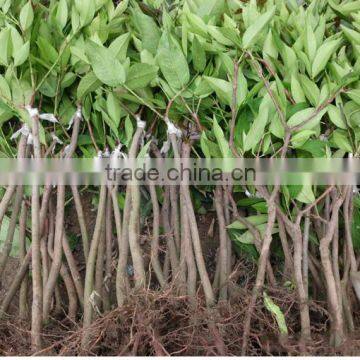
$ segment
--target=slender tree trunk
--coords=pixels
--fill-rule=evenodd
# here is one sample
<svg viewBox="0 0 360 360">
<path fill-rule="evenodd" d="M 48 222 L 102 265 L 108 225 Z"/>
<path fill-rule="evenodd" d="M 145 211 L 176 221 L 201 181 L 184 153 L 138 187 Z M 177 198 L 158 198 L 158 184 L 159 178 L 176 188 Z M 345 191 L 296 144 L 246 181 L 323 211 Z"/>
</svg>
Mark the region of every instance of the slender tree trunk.
<svg viewBox="0 0 360 360">
<path fill-rule="evenodd" d="M 87 259 L 89 251 L 89 238 L 84 214 L 80 196 L 78 189 L 78 187 L 72 184 L 71 188 L 73 195 L 75 207 L 77 212 L 78 220 L 80 228 L 82 239 L 83 249 L 85 260 L 86 263 Z"/>
<path fill-rule="evenodd" d="M 342 312 L 338 299 L 335 280 L 331 264 L 331 260 L 329 247 L 334 235 L 335 229 L 337 225 L 339 209 L 344 199 L 340 195 L 334 202 L 332 209 L 332 213 L 327 231 L 326 236 L 321 239 L 320 244 L 320 249 L 321 261 L 327 286 L 328 299 L 332 316 L 332 326 L 331 343 L 335 346 L 339 346 L 344 340 L 344 332 Z"/>
<path fill-rule="evenodd" d="M 98 209 L 94 232 L 90 247 L 88 259 L 86 266 L 86 270 L 84 292 L 84 307 L 83 324 L 84 330 L 82 340 L 82 348 L 86 349 L 89 341 L 90 334 L 88 329 L 92 322 L 93 313 L 92 296 L 94 288 L 94 275 L 96 260 L 98 249 L 99 244 L 101 236 L 102 225 L 105 213 L 106 195 L 106 187 L 101 185 Z"/>
<path fill-rule="evenodd" d="M 160 216 L 160 212 L 155 185 L 153 184 L 149 184 L 149 189 L 152 203 L 153 215 L 153 234 L 151 244 L 151 263 L 155 273 L 157 279 L 162 289 L 166 284 L 159 259 L 159 238 Z"/>
<path fill-rule="evenodd" d="M 21 208 L 19 226 L 19 258 L 20 262 L 23 262 L 26 256 L 26 229 L 27 211 L 27 207 L 25 202 L 23 200 Z M 19 298 L 19 317 L 23 320 L 27 320 L 29 316 L 28 297 L 28 278 L 26 275 L 21 284 Z"/>
<path fill-rule="evenodd" d="M 225 219 L 223 209 L 223 197 L 222 188 L 220 185 L 216 185 L 214 201 L 218 220 L 219 228 L 219 236 L 220 240 L 219 249 L 219 257 L 218 261 L 220 262 L 219 285 L 219 300 L 226 300 L 227 298 L 228 267 L 227 244 L 227 237 Z"/>
</svg>

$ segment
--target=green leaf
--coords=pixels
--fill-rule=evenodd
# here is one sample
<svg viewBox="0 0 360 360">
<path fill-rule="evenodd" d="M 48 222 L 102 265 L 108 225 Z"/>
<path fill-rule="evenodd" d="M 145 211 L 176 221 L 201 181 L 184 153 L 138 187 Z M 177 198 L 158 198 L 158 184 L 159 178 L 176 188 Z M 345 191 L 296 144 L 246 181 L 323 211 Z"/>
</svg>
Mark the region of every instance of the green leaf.
<svg viewBox="0 0 360 360">
<path fill-rule="evenodd" d="M 307 121 L 300 129 L 312 129 L 318 125 L 319 125 L 321 120 L 322 116 L 326 113 L 327 109 L 323 109 L 317 114 L 309 121 L 306 120 L 313 116 L 317 109 L 313 108 L 306 108 L 308 109 L 301 110 L 296 113 L 292 116 L 290 118 L 287 123 L 289 127 L 293 127 L 298 125 L 304 122 L 305 121 Z"/>
<path fill-rule="evenodd" d="M 264 133 L 265 127 L 268 121 L 269 115 L 269 107 L 267 106 L 260 106 L 259 113 L 252 124 L 249 131 L 246 136 L 244 143 L 244 151 L 248 151 L 253 148 L 257 145 L 264 135 Z"/>
<path fill-rule="evenodd" d="M 312 66 L 312 77 L 314 78 L 323 70 L 324 70 L 331 56 L 333 55 L 340 44 L 341 43 L 341 39 L 336 39 L 338 40 L 334 40 L 328 41 L 321 45 L 317 51 Z"/>
<path fill-rule="evenodd" d="M 101 82 L 92 71 L 88 73 L 81 79 L 81 80 L 78 86 L 77 93 L 77 97 L 79 100 L 83 98 L 88 94 L 93 91 L 94 91 L 99 87 L 101 86 Z"/>
<path fill-rule="evenodd" d="M 245 218 L 247 221 L 253 225 L 259 225 L 267 222 L 268 217 L 267 213 L 266 215 L 257 215 L 249 216 Z M 232 229 L 243 230 L 248 229 L 246 228 L 248 227 L 238 220 L 235 220 L 234 222 L 227 226 L 227 229 Z"/>
<path fill-rule="evenodd" d="M 303 203 L 308 203 L 306 204 L 313 203 L 315 200 L 315 196 L 312 190 L 312 189 L 311 185 L 303 185 L 302 189 L 296 197 L 297 200 Z"/>
<path fill-rule="evenodd" d="M 317 105 L 320 98 L 320 91 L 317 85 L 306 76 L 301 74 L 298 74 L 299 79 L 301 84 L 301 86 L 307 99 L 310 101 L 311 105 L 315 106 Z"/>
<path fill-rule="evenodd" d="M 341 115 L 340 109 L 335 106 L 330 104 L 329 106 L 328 104 L 328 114 L 331 122 L 337 126 L 339 128 L 343 129 L 347 129 L 347 127 L 342 116 Z"/>
<path fill-rule="evenodd" d="M 214 115 L 213 124 L 213 128 L 214 134 L 221 151 L 223 158 L 231 158 L 233 157 L 229 147 L 229 145 L 225 137 L 222 129 L 219 125 L 217 121 L 215 116 Z"/>
<path fill-rule="evenodd" d="M 275 11 L 276 7 L 272 7 L 271 9 L 254 20 L 253 24 L 249 26 L 246 30 L 243 36 L 242 44 L 244 49 L 248 49 L 250 47 L 255 43 L 259 36 L 266 26 L 273 18 L 275 14 Z"/>
<path fill-rule="evenodd" d="M 145 14 L 140 11 L 133 11 L 132 17 L 134 21 L 135 25 L 139 32 L 142 43 L 143 49 L 150 51 L 154 55 L 156 54 L 158 46 L 160 39 L 161 33 L 153 18 Z"/>
<path fill-rule="evenodd" d="M 0 248 L 1 250 L 3 245 L 6 240 L 7 235 L 10 224 L 10 219 L 8 216 L 4 216 L 1 226 L 0 235 Z M 14 234 L 10 256 L 13 257 L 17 258 L 19 255 L 19 245 L 20 247 L 19 240 L 19 230 L 18 226 L 16 226 Z M 29 241 L 30 240 L 26 239 L 27 245 L 29 245 Z"/>
<path fill-rule="evenodd" d="M 247 230 L 247 231 L 243 233 L 239 233 L 238 231 L 235 231 L 234 234 L 235 241 L 244 244 L 254 244 L 254 238 L 250 230 Z M 265 233 L 267 225 L 267 223 L 262 223 L 264 224 L 257 225 L 255 226 L 258 231 L 259 231 L 262 237 Z M 273 226 L 272 233 L 273 234 L 278 233 L 278 228 L 274 227 Z"/>
<path fill-rule="evenodd" d="M 121 108 L 120 103 L 117 98 L 116 98 L 112 92 L 109 92 L 106 103 L 107 112 L 115 124 L 116 127 L 118 127 L 120 122 L 121 112 Z"/>
<path fill-rule="evenodd" d="M 131 66 L 127 75 L 126 85 L 131 89 L 145 88 L 150 82 L 156 78 L 158 70 L 158 67 L 156 66 L 143 63 L 138 63 Z"/>
<path fill-rule="evenodd" d="M 118 86 L 124 84 L 126 76 L 124 68 L 122 64 L 115 58 L 110 50 L 104 47 L 99 45 L 92 41 L 88 41 L 86 45 L 86 54 L 90 62 L 94 72 L 98 79 L 103 83 L 110 86 Z"/>
<path fill-rule="evenodd" d="M 211 154 L 208 144 L 209 139 L 208 141 L 206 134 L 206 133 L 204 130 L 201 134 L 200 142 L 200 146 L 203 153 L 207 159 L 211 158 Z"/>
<path fill-rule="evenodd" d="M 52 64 L 56 62 L 58 57 L 58 53 L 54 47 L 43 37 L 39 36 L 36 42 L 37 46 L 38 46 L 41 58 L 43 60 L 50 64 Z"/>
<path fill-rule="evenodd" d="M 220 79 L 212 77 L 204 76 L 204 80 L 209 84 L 213 91 L 215 91 L 221 102 L 226 105 L 231 105 L 232 101 L 232 98 L 233 88 L 231 83 L 227 81 Z"/>
<path fill-rule="evenodd" d="M 294 73 L 291 77 L 291 92 L 292 96 L 296 103 L 301 103 L 306 101 L 304 93 L 298 80 L 296 75 Z"/>
<path fill-rule="evenodd" d="M 317 133 L 313 130 L 310 130 L 306 129 L 301 131 L 292 136 L 291 140 L 292 146 L 295 148 L 300 147 L 313 135 Z"/>
<path fill-rule="evenodd" d="M 174 89 L 181 89 L 188 83 L 190 79 L 190 75 L 188 66 L 187 61 L 177 40 L 170 34 L 165 30 L 160 40 L 157 55 L 157 61 L 160 67 L 161 71 L 169 85 Z"/>
<path fill-rule="evenodd" d="M 118 37 L 110 44 L 109 49 L 120 62 L 121 62 L 125 61 L 127 54 L 127 53 L 129 42 L 131 35 L 130 33 L 126 33 L 124 34 L 123 34 Z"/>
<path fill-rule="evenodd" d="M 346 92 L 346 93 L 349 98 L 353 100 L 356 104 L 360 106 L 360 89 L 353 89 Z"/>
<path fill-rule="evenodd" d="M 13 55 L 14 59 L 14 66 L 16 67 L 22 65 L 27 59 L 29 55 L 30 46 L 30 42 L 28 40 L 22 47 L 18 49 L 14 49 Z"/>
<path fill-rule="evenodd" d="M 21 28 L 25 31 L 31 27 L 34 17 L 33 9 L 30 1 L 23 6 L 23 7 L 20 12 L 20 17 L 19 17 Z"/>
<path fill-rule="evenodd" d="M 58 4 L 56 15 L 56 22 L 60 30 L 62 31 L 65 26 L 67 22 L 68 16 L 68 10 L 67 1 L 65 0 L 60 0 Z"/>
<path fill-rule="evenodd" d="M 125 131 L 126 139 L 124 143 L 127 147 L 128 147 L 132 140 L 133 132 L 134 134 L 134 129 L 133 125 L 129 116 L 127 116 L 125 120 Z"/>
<path fill-rule="evenodd" d="M 1 97 L 5 97 L 7 100 L 11 100 L 12 96 L 11 95 L 11 91 L 9 85 L 5 79 L 1 74 L 0 76 L 0 95 Z"/>
<path fill-rule="evenodd" d="M 353 149 L 349 140 L 347 131 L 341 130 L 335 130 L 332 135 L 332 141 L 335 143 L 338 148 L 346 152 L 351 153 L 353 152 Z"/>
<path fill-rule="evenodd" d="M 244 75 L 241 69 L 240 68 L 238 72 L 237 87 L 237 107 L 239 108 L 244 102 L 245 101 L 248 94 L 248 87 L 247 80 Z"/>
<path fill-rule="evenodd" d="M 4 28 L 0 33 L 0 45 L 1 43 L 0 52 L 0 64 L 3 65 L 7 66 L 8 64 L 8 59 L 10 55 L 10 43 L 11 45 L 10 38 L 10 29 L 8 28 Z"/>
<path fill-rule="evenodd" d="M 75 0 L 75 7 L 78 12 L 80 19 L 80 25 L 81 27 L 85 26 L 90 23 L 93 19 L 95 14 L 95 8 L 96 2 L 93 0 Z"/>
<path fill-rule="evenodd" d="M 205 69 L 206 65 L 206 54 L 197 36 L 194 36 L 193 42 L 192 45 L 192 56 L 194 68 L 196 71 L 201 72 Z"/>
<path fill-rule="evenodd" d="M 310 61 L 312 62 L 315 57 L 317 48 L 316 38 L 310 23 L 311 22 L 307 22 L 306 25 L 305 40 L 304 44 L 306 53 Z"/>
<path fill-rule="evenodd" d="M 266 292 L 263 292 L 264 302 L 264 304 L 267 310 L 271 312 L 275 316 L 279 329 L 280 333 L 283 334 L 287 335 L 288 333 L 287 325 L 286 324 L 285 317 L 279 306 L 275 304 L 272 300 L 267 294 Z"/>
</svg>

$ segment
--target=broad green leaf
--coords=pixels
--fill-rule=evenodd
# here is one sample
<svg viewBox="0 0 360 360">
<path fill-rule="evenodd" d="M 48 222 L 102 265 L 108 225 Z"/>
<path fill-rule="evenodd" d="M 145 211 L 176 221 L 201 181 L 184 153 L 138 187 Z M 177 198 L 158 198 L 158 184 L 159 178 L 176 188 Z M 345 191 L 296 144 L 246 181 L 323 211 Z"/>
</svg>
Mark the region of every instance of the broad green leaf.
<svg viewBox="0 0 360 360">
<path fill-rule="evenodd" d="M 83 98 L 88 94 L 93 91 L 94 91 L 99 87 L 101 86 L 101 82 L 94 73 L 94 72 L 90 71 L 92 72 L 87 73 L 81 80 L 78 86 L 77 93 L 77 97 L 79 100 Z"/>
<path fill-rule="evenodd" d="M 267 222 L 268 217 L 267 213 L 266 215 L 257 215 L 249 216 L 245 218 L 247 221 L 253 225 L 259 225 L 264 223 Z M 238 220 L 235 220 L 234 222 L 227 226 L 228 229 L 232 229 L 243 230 L 248 229 L 246 228 L 248 227 Z"/>
<path fill-rule="evenodd" d="M 302 189 L 296 197 L 297 200 L 303 203 L 313 203 L 315 200 L 315 196 L 310 185 L 303 185 Z"/>
<path fill-rule="evenodd" d="M 278 56 L 278 51 L 274 42 L 272 34 L 272 30 L 270 29 L 265 40 L 263 48 L 263 53 L 264 53 L 274 58 L 275 60 Z"/>
<path fill-rule="evenodd" d="M 301 147 L 312 135 L 316 134 L 316 132 L 312 130 L 304 129 L 306 130 L 302 130 L 292 136 L 291 141 L 291 143 L 294 148 Z"/>
<path fill-rule="evenodd" d="M 258 144 L 264 135 L 265 133 L 264 134 L 265 127 L 268 121 L 269 114 L 269 110 L 268 106 L 262 106 L 264 107 L 260 107 L 259 113 L 251 126 L 249 131 L 246 136 L 244 144 L 244 151 L 248 151 L 253 148 Z"/>
<path fill-rule="evenodd" d="M 359 0 L 346 2 L 342 2 L 339 4 L 336 3 L 332 0 L 328 0 L 328 2 L 331 7 L 345 16 L 347 16 L 360 10 L 360 2 Z"/>
<path fill-rule="evenodd" d="M 6 99 L 11 100 L 12 96 L 11 95 L 11 91 L 8 83 L 2 75 L 0 75 L 0 95 L 1 97 L 5 97 Z"/>
<path fill-rule="evenodd" d="M 238 231 L 234 231 L 234 235 L 235 241 L 244 244 L 254 244 L 254 238 L 250 230 L 247 230 L 247 231 L 243 233 L 239 233 Z M 255 226 L 258 231 L 259 231 L 262 237 L 265 233 L 267 225 L 267 223 L 262 223 L 264 224 L 257 225 Z M 277 227 L 273 227 L 272 232 L 272 234 L 276 234 L 279 231 Z"/>
<path fill-rule="evenodd" d="M 160 39 L 161 33 L 153 18 L 141 12 L 142 11 L 135 10 L 132 15 L 132 19 L 134 20 L 135 25 L 139 32 L 142 43 L 143 49 L 150 51 L 154 55 L 156 55 L 157 50 Z"/>
<path fill-rule="evenodd" d="M 206 133 L 204 130 L 201 134 L 200 142 L 200 146 L 202 151 L 205 156 L 205 158 L 211 158 L 211 154 L 208 144 L 209 139 L 208 141 L 206 134 Z"/>
<path fill-rule="evenodd" d="M 264 304 L 267 310 L 271 312 L 275 316 L 280 333 L 286 335 L 288 334 L 288 331 L 286 323 L 284 314 L 281 310 L 279 306 L 275 304 L 272 300 L 267 294 L 266 292 L 263 292 L 264 302 Z"/>
<path fill-rule="evenodd" d="M 152 142 L 152 140 L 150 140 L 142 147 L 138 154 L 137 159 L 143 159 L 145 158 L 147 154 L 149 149 Z M 143 162 L 142 161 L 138 161 L 137 164 L 137 166 L 141 167 Z"/>
<path fill-rule="evenodd" d="M 275 14 L 275 7 L 273 7 L 265 13 L 260 16 L 256 19 L 254 19 L 254 21 L 246 30 L 243 36 L 242 43 L 243 48 L 246 49 L 250 48 L 255 43 L 259 36 L 266 26 L 273 18 Z"/>
<path fill-rule="evenodd" d="M 109 49 L 120 62 L 121 62 L 125 61 L 127 53 L 129 43 L 131 35 L 130 33 L 127 33 L 123 34 L 118 37 L 110 44 Z"/>
<path fill-rule="evenodd" d="M 101 112 L 101 116 L 102 118 L 105 122 L 110 128 L 115 135 L 115 137 L 118 137 L 118 121 L 114 121 L 114 119 L 109 116 L 105 111 L 101 109 L 100 112 Z"/>
<path fill-rule="evenodd" d="M 324 114 L 326 113 L 327 109 L 324 109 L 314 116 L 316 112 L 316 108 L 306 108 L 308 109 L 301 110 L 296 113 L 292 116 L 290 118 L 287 123 L 290 127 L 293 127 L 303 123 L 304 122 L 307 121 L 302 127 L 300 128 L 303 129 L 312 129 L 318 125 L 319 125 L 321 119 Z M 308 121 L 306 120 L 310 119 L 310 116 L 312 120 Z"/>
<path fill-rule="evenodd" d="M 291 77 L 291 92 L 292 96 L 296 103 L 301 103 L 306 101 L 304 93 L 295 73 Z"/>
<path fill-rule="evenodd" d="M 314 78 L 323 70 L 324 70 L 331 56 L 333 55 L 340 44 L 341 43 L 341 39 L 336 39 L 338 40 L 333 40 L 326 42 L 319 47 L 316 53 L 312 66 L 312 77 Z"/>
<path fill-rule="evenodd" d="M 60 30 L 63 30 L 67 22 L 68 16 L 68 10 L 67 1 L 65 0 L 60 0 L 58 4 L 56 15 L 56 21 L 58 26 Z"/>
<path fill-rule="evenodd" d="M 306 76 L 307 75 L 298 74 L 298 77 L 300 81 L 301 86 L 305 95 L 312 105 L 315 106 L 318 104 L 320 97 L 320 91 L 317 85 Z"/>
<path fill-rule="evenodd" d="M 349 153 L 353 153 L 353 149 L 349 140 L 347 132 L 343 130 L 335 130 L 332 135 L 332 140 L 338 148 L 344 151 Z"/>
<path fill-rule="evenodd" d="M 222 129 L 219 125 L 217 121 L 215 116 L 214 115 L 213 124 L 213 128 L 214 134 L 221 151 L 223 158 L 231 158 L 233 157 L 229 147 L 229 145 L 225 137 Z"/>
<path fill-rule="evenodd" d="M 209 25 L 207 26 L 208 30 L 208 31 L 212 38 L 220 44 L 223 45 L 227 46 L 231 46 L 233 45 L 233 41 L 229 40 L 226 36 L 225 37 L 218 27 Z"/>
<path fill-rule="evenodd" d="M 2 249 L 2 247 L 5 241 L 6 241 L 6 237 L 9 229 L 10 223 L 10 219 L 8 216 L 4 216 L 1 226 L 0 235 L 0 249 Z M 19 241 L 19 230 L 18 226 L 16 226 L 14 234 L 10 256 L 13 257 L 17 258 L 19 255 L 20 246 Z M 28 247 L 29 241 L 26 237 L 26 241 Z"/>
<path fill-rule="evenodd" d="M 349 98 L 353 100 L 356 104 L 360 106 L 360 89 L 353 89 L 348 91 L 346 92 L 348 93 L 346 93 Z"/>
<path fill-rule="evenodd" d="M 3 65 L 7 66 L 8 64 L 8 59 L 10 56 L 10 29 L 6 28 L 0 32 L 0 45 L 1 43 L 0 52 L 0 64 Z"/>
<path fill-rule="evenodd" d="M 130 144 L 132 140 L 132 137 L 134 132 L 134 128 L 129 116 L 127 116 L 125 120 L 125 132 L 126 138 L 124 142 L 124 144 L 128 147 Z"/>
<path fill-rule="evenodd" d="M 75 4 L 75 7 L 79 15 L 80 25 L 81 27 L 85 26 L 90 23 L 93 19 L 95 14 L 96 9 L 95 6 L 96 5 L 94 0 L 74 0 Z"/>
<path fill-rule="evenodd" d="M 193 33 L 201 36 L 204 38 L 208 38 L 208 30 L 207 26 L 203 20 L 198 16 L 196 14 L 190 13 L 186 13 L 186 18 L 188 22 L 189 30 Z"/>
<path fill-rule="evenodd" d="M 212 77 L 205 76 L 204 79 L 210 86 L 212 89 L 216 94 L 221 102 L 227 105 L 231 105 L 232 101 L 232 98 L 233 88 L 231 83 L 227 81 L 220 79 Z"/>
<path fill-rule="evenodd" d="M 43 37 L 39 36 L 36 42 L 37 46 L 38 46 L 41 58 L 43 60 L 50 64 L 56 63 L 58 57 L 58 53 L 54 47 Z"/>
<path fill-rule="evenodd" d="M 304 44 L 305 46 L 305 50 L 308 57 L 311 62 L 314 60 L 316 53 L 317 47 L 316 38 L 310 23 L 308 22 L 306 23 L 305 40 Z"/>
<path fill-rule="evenodd" d="M 127 75 L 126 85 L 131 89 L 145 88 L 149 83 L 157 77 L 158 67 L 156 66 L 143 63 L 138 63 L 131 66 Z"/>
<path fill-rule="evenodd" d="M 14 49 L 13 53 L 14 61 L 14 66 L 16 67 L 22 65 L 27 59 L 29 55 L 30 46 L 30 42 L 28 40 L 22 47 L 18 49 Z"/>
<path fill-rule="evenodd" d="M 129 0 L 121 0 L 123 1 L 119 2 L 113 13 L 111 14 L 111 18 L 114 18 L 119 16 L 123 14 L 126 10 L 128 6 Z"/>
<path fill-rule="evenodd" d="M 345 26 L 341 25 L 341 28 L 343 32 L 349 41 L 355 45 L 360 45 L 360 32 L 353 30 Z"/>
<path fill-rule="evenodd" d="M 188 66 L 187 61 L 178 42 L 172 35 L 165 31 L 162 36 L 160 40 L 157 55 L 157 61 L 159 65 L 161 71 L 166 80 L 170 86 L 174 89 L 181 89 L 188 83 L 190 79 L 190 75 Z"/>
<path fill-rule="evenodd" d="M 341 114 L 340 109 L 335 106 L 330 104 L 329 106 L 328 104 L 328 114 L 331 121 L 331 122 L 339 128 L 343 129 L 347 129 L 347 127 Z"/>
<path fill-rule="evenodd" d="M 107 112 L 110 117 L 116 125 L 116 127 L 118 127 L 120 122 L 121 112 L 121 108 L 120 103 L 117 98 L 116 98 L 112 92 L 109 92 L 108 96 L 107 97 L 106 106 Z"/>
<path fill-rule="evenodd" d="M 206 54 L 197 36 L 194 36 L 193 42 L 192 45 L 192 56 L 194 68 L 196 71 L 201 72 L 205 69 L 206 63 Z"/>
<path fill-rule="evenodd" d="M 19 17 L 21 28 L 25 31 L 31 27 L 34 18 L 34 14 L 31 2 L 29 0 L 22 8 L 20 12 L 20 17 Z"/>
<path fill-rule="evenodd" d="M 22 47 L 24 43 L 24 41 L 22 37 L 19 33 L 15 27 L 11 26 L 10 30 L 11 36 L 10 35 L 11 39 L 12 50 L 14 51 Z"/>
<path fill-rule="evenodd" d="M 90 62 L 94 72 L 98 79 L 103 83 L 110 86 L 119 86 L 124 83 L 126 77 L 124 68 L 122 64 L 115 58 L 110 50 L 104 47 L 99 45 L 92 41 L 88 41 L 86 45 L 86 54 Z"/>
<path fill-rule="evenodd" d="M 61 88 L 64 89 L 72 85 L 75 81 L 77 77 L 73 72 L 67 72 L 61 82 Z"/>
<path fill-rule="evenodd" d="M 244 75 L 241 68 L 238 72 L 237 87 L 237 107 L 239 108 L 244 102 L 245 101 L 248 94 L 248 87 L 247 80 Z"/>
</svg>

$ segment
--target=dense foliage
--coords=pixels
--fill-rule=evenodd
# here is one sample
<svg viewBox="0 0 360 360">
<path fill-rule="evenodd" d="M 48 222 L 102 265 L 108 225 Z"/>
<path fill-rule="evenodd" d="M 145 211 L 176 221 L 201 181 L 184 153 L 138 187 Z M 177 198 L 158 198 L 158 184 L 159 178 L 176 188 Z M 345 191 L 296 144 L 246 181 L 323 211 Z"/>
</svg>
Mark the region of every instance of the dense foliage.
<svg viewBox="0 0 360 360">
<path fill-rule="evenodd" d="M 236 157 L 357 158 L 360 150 L 360 1 L 315 0 L 298 4 L 295 0 L 243 1 L 237 0 L 148 0 L 141 2 L 133 0 L 70 0 L 46 1 L 0 0 L 0 149 L 2 157 L 94 157 L 101 153 L 121 151 L 131 158 L 136 158 L 143 138 L 150 156 L 225 158 Z M 1 237 L 0 275 L 4 270 L 10 251 L 21 260 L 21 268 L 1 307 L 3 317 L 18 288 L 25 288 L 30 260 L 32 264 L 32 343 L 34 350 L 42 349 L 41 328 L 53 310 L 53 300 L 59 276 L 67 288 L 69 314 L 75 319 L 79 314 L 76 303 L 81 304 L 84 328 L 88 329 L 97 313 L 93 310 L 109 311 L 115 305 L 122 306 L 131 292 L 146 288 L 150 275 L 154 280 L 151 286 L 160 291 L 171 288 L 175 293 L 195 297 L 200 285 L 207 306 L 212 307 L 220 300 L 228 301 L 236 285 L 229 277 L 240 256 L 257 262 L 257 273 L 243 330 L 243 354 L 246 350 L 253 312 L 259 297 L 274 316 L 280 333 L 288 334 L 284 314 L 267 293 L 261 293 L 265 281 L 269 287 L 279 284 L 296 293 L 300 316 L 302 341 L 311 338 L 310 299 L 326 298 L 331 321 L 331 345 L 341 345 L 347 332 L 354 330 L 353 309 L 360 299 L 360 277 L 358 271 L 360 200 L 352 186 L 274 186 L 158 187 L 150 184 L 141 190 L 135 186 L 96 189 L 93 201 L 97 214 L 92 236 L 87 228 L 78 188 L 9 186 L 4 190 L 0 205 Z M 210 272 L 204 258 L 196 214 L 215 211 L 219 241 L 215 273 Z M 69 238 L 77 234 L 66 234 L 64 208 L 71 203 L 76 207 L 81 235 L 75 242 L 81 244 L 87 267 L 80 275 Z M 150 272 L 145 264 L 140 239 L 145 219 L 152 216 Z M 26 316 L 26 295 L 21 295 L 20 316 Z M 109 296 L 108 284 L 116 288 L 116 301 Z M 84 331 L 83 347 L 89 342 L 90 334 Z M 27 251 L 25 238 L 28 233 L 31 245 Z M 270 262 L 275 257 L 281 265 Z"/>
</svg>

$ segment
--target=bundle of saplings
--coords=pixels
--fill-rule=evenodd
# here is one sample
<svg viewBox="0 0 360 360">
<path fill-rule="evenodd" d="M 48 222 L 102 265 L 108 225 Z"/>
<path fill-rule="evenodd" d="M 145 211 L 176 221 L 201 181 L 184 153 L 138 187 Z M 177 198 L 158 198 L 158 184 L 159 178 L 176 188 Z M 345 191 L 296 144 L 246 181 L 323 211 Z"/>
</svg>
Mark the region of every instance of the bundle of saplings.
<svg viewBox="0 0 360 360">
<path fill-rule="evenodd" d="M 87 186 L 65 185 L 11 185 L 1 187 L 0 214 L 0 274 L 2 281 L 0 296 L 0 354 L 103 354 L 176 355 L 309 354 L 321 343 L 323 354 L 340 351 L 359 329 L 360 271 L 360 199 L 356 187 L 348 185 L 168 185 L 151 183 L 141 184 Z M 250 1 L 235 0 L 0 0 L 0 154 L 2 158 L 86 158 L 120 156 L 132 159 L 145 156 L 153 158 L 358 158 L 360 142 L 360 0 L 321 0 L 305 1 L 287 0 Z M 261 334 L 275 338 L 282 350 L 273 350 L 262 341 Z M 16 344 L 26 344 L 17 351 Z"/>
</svg>

